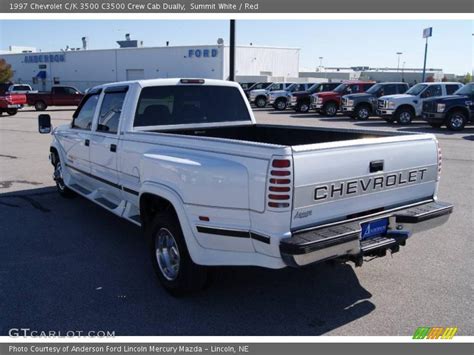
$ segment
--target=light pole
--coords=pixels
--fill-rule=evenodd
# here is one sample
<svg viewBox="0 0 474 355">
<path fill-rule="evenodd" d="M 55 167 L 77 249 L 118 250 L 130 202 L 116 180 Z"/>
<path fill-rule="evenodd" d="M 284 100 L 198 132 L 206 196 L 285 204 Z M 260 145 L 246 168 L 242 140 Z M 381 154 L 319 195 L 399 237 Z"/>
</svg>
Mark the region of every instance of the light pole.
<svg viewBox="0 0 474 355">
<path fill-rule="evenodd" d="M 422 78 L 422 82 L 426 81 L 425 80 L 426 66 L 428 47 L 428 38 L 432 36 L 432 27 L 428 27 L 430 28 L 425 28 L 423 31 L 423 38 L 426 38 L 425 48 L 424 61 Z"/>
<path fill-rule="evenodd" d="M 235 18 L 233 21 L 231 18 L 230 23 L 230 37 L 229 58 L 229 81 L 234 81 L 235 79 Z"/>
<path fill-rule="evenodd" d="M 320 64 L 320 68 L 322 68 L 322 62 L 324 58 L 325 57 L 320 56 L 319 58 Z"/>
<path fill-rule="evenodd" d="M 397 72 L 399 71 L 400 63 L 400 58 L 403 53 L 402 52 L 398 52 L 396 53 L 398 57 L 397 68 Z"/>
</svg>

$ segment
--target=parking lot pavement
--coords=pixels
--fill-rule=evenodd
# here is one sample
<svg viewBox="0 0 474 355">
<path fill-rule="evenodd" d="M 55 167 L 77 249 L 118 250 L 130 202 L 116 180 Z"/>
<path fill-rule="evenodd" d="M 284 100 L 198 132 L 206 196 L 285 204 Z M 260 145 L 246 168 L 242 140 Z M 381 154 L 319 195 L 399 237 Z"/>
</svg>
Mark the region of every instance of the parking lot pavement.
<svg viewBox="0 0 474 355">
<path fill-rule="evenodd" d="M 257 110 L 257 122 L 365 129 L 381 129 L 436 133 L 443 149 L 443 168 L 439 198 L 455 203 L 455 211 L 448 223 L 437 229 L 415 235 L 399 253 L 366 263 L 361 269 L 348 265 L 317 265 L 302 269 L 267 270 L 259 268 L 213 268 L 214 282 L 207 290 L 189 298 L 175 299 L 166 294 L 155 279 L 148 256 L 147 246 L 138 227 L 118 218 L 83 198 L 69 200 L 61 198 L 55 193 L 51 176 L 52 168 L 47 158 L 50 136 L 37 134 L 36 112 L 24 111 L 13 117 L 0 116 L 0 335 L 6 335 L 9 329 L 25 327 L 37 330 L 86 331 L 103 330 L 114 331 L 119 335 L 411 335 L 418 326 L 458 326 L 460 335 L 474 335 L 474 322 L 472 316 L 474 267 L 472 233 L 473 227 L 474 128 L 455 134 L 418 124 L 407 127 L 392 126 L 375 119 L 364 122 L 354 122 L 345 118 L 324 118 L 314 114 L 294 115 L 289 111 L 282 113 L 271 110 Z M 69 122 L 72 110 L 50 110 L 55 125 Z"/>
</svg>

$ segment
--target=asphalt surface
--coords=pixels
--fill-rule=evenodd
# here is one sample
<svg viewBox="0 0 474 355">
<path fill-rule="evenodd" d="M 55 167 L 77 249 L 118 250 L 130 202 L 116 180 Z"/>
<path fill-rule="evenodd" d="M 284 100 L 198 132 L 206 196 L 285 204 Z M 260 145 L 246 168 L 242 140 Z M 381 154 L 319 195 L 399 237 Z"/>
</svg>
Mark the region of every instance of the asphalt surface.
<svg viewBox="0 0 474 355">
<path fill-rule="evenodd" d="M 458 335 L 474 335 L 473 306 L 474 254 L 473 229 L 474 127 L 454 134 L 445 130 L 436 130 L 418 123 L 408 127 L 400 127 L 374 119 L 364 122 L 354 122 L 343 117 L 325 118 L 315 114 L 301 115 L 264 109 L 256 111 L 257 121 L 266 123 L 426 132 L 435 132 L 443 150 L 443 168 L 439 199 L 454 203 L 455 211 L 448 223 L 437 229 L 415 235 L 399 253 L 365 263 L 361 269 L 348 265 L 321 264 L 302 269 L 267 270 L 259 268 L 218 268 L 213 270 L 214 281 L 208 289 L 191 297 L 180 299 L 172 298 L 160 287 L 152 270 L 146 243 L 139 228 L 111 214 L 83 198 L 63 199 L 56 194 L 51 176 L 52 168 L 47 158 L 50 136 L 37 134 L 36 112 L 24 111 L 13 117 L 0 116 L 0 335 L 7 335 L 10 328 L 28 328 L 47 331 L 114 331 L 118 335 L 411 335 L 418 326 L 458 326 Z M 72 114 L 71 110 L 50 110 L 54 125 L 68 122 Z"/>
</svg>

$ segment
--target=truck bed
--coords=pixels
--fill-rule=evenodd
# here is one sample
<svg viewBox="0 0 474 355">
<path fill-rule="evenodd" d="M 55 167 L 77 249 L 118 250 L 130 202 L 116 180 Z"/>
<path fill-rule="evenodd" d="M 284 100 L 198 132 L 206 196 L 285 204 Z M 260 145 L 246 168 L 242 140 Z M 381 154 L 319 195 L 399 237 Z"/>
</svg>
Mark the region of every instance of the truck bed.
<svg viewBox="0 0 474 355">
<path fill-rule="evenodd" d="M 400 135 L 396 133 L 386 132 L 356 131 L 343 130 L 324 128 L 302 127 L 275 125 L 257 125 L 220 127 L 197 129 L 196 128 L 159 131 L 162 133 L 168 133 L 192 136 L 200 136 L 216 138 L 222 138 L 236 140 L 272 144 L 286 146 L 291 146 L 342 141 L 366 138 L 373 138 Z"/>
</svg>

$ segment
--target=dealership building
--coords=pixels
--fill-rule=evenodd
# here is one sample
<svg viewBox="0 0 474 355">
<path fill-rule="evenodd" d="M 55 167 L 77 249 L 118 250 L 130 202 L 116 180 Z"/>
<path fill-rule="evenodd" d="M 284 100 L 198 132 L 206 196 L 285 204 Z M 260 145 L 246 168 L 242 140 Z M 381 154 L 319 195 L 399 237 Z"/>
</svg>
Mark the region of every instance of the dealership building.
<svg viewBox="0 0 474 355">
<path fill-rule="evenodd" d="M 19 53 L 1 52 L 0 57 L 6 60 L 12 67 L 14 75 L 12 81 L 18 83 L 26 83 L 38 90 L 47 90 L 53 85 L 71 85 L 81 90 L 105 83 L 128 80 L 177 77 L 223 79 L 227 79 L 229 75 L 229 47 L 223 44 L 223 40 L 218 40 L 218 44 L 212 45 L 144 47 L 137 41 L 128 40 L 117 42 L 121 48 L 92 50 L 84 44 L 83 48 L 71 49 L 55 52 L 24 51 Z M 300 49 L 256 46 L 236 46 L 236 79 L 244 81 L 263 77 L 284 79 L 298 76 Z"/>
</svg>

